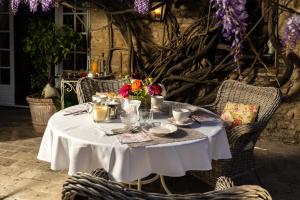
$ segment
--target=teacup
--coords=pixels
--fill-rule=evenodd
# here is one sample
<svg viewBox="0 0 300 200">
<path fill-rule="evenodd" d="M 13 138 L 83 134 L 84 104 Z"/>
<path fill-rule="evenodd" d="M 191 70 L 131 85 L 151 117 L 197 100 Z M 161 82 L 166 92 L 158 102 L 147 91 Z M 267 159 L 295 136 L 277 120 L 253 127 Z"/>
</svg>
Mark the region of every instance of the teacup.
<svg viewBox="0 0 300 200">
<path fill-rule="evenodd" d="M 176 123 L 181 124 L 186 123 L 184 122 L 188 121 L 189 117 L 191 113 L 192 112 L 188 109 L 184 108 L 180 108 L 176 109 L 173 109 L 172 111 L 173 117 Z"/>
<path fill-rule="evenodd" d="M 164 97 L 162 96 L 151 96 L 151 108 L 154 109 L 160 109 L 163 103 L 164 99 Z"/>
</svg>

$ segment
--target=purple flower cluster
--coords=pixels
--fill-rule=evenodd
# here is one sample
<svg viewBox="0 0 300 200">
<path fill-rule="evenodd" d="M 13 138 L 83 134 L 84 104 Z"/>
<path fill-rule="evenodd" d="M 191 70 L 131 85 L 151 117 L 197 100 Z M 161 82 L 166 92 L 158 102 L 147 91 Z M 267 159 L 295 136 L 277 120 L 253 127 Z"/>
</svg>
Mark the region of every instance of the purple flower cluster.
<svg viewBox="0 0 300 200">
<path fill-rule="evenodd" d="M 42 10 L 45 11 L 47 11 L 53 8 L 56 4 L 55 0 L 11 0 L 11 8 L 13 13 L 16 13 L 21 2 L 25 3 L 25 4 L 29 5 L 31 13 L 32 12 L 36 12 L 39 4 L 43 5 L 42 6 Z M 4 0 L 0 0 L 1 1 L 3 1 Z M 1 2 L 0 3 L 1 5 Z"/>
<path fill-rule="evenodd" d="M 213 7 L 216 11 L 214 16 L 220 21 L 218 23 L 223 25 L 223 30 L 222 30 L 224 38 L 229 41 L 233 40 L 231 46 L 232 49 L 234 49 L 234 59 L 236 63 L 241 57 L 242 53 L 242 45 L 246 32 L 246 26 L 247 28 L 246 20 L 248 16 L 245 6 L 246 4 L 246 0 L 211 0 Z"/>
<path fill-rule="evenodd" d="M 297 43 L 300 39 L 300 15 L 294 14 L 296 15 L 294 15 L 288 19 L 284 30 L 284 36 L 283 34 L 282 42 L 286 49 L 292 49 L 296 47 Z"/>
<path fill-rule="evenodd" d="M 149 13 L 150 7 L 150 0 L 135 0 L 134 3 L 134 7 L 138 13 L 143 14 L 141 15 L 145 15 Z"/>
</svg>

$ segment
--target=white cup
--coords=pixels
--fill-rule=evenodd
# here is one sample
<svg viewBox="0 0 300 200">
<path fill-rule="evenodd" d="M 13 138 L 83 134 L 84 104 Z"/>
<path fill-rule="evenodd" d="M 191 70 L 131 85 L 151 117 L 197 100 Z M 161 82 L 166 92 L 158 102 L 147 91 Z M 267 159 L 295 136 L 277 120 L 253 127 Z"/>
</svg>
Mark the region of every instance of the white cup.
<svg viewBox="0 0 300 200">
<path fill-rule="evenodd" d="M 164 99 L 164 97 L 162 96 L 151 96 L 151 108 L 154 109 L 160 109 L 163 103 Z"/>
<path fill-rule="evenodd" d="M 175 121 L 175 122 L 180 124 L 184 123 L 188 120 L 191 113 L 192 112 L 188 109 L 182 108 L 176 108 L 178 109 L 173 109 L 172 111 L 173 117 Z"/>
</svg>

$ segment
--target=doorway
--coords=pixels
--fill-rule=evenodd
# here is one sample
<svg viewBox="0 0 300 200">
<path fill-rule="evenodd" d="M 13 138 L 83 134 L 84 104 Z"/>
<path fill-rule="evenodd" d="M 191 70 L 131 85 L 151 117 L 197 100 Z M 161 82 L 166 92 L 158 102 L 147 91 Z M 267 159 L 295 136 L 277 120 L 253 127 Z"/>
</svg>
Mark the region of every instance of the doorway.
<svg viewBox="0 0 300 200">
<path fill-rule="evenodd" d="M 30 22 L 30 19 L 40 18 L 48 20 L 54 22 L 54 10 L 47 12 L 42 12 L 40 6 L 36 13 L 31 13 L 27 5 L 20 5 L 18 10 L 14 17 L 14 32 L 15 52 L 14 50 L 15 56 L 15 105 L 28 105 L 26 101 L 26 97 L 31 93 L 30 89 L 30 79 L 33 69 L 31 61 L 29 55 L 23 52 L 23 41 L 28 33 L 28 26 Z"/>
<path fill-rule="evenodd" d="M 13 17 L 9 11 L 9 1 L 3 1 L 3 5 L 0 8 L 0 65 L 0 105 L 6 105 L 10 106 L 15 104 L 15 83 L 14 78 L 15 80 L 14 73 L 14 35 L 13 37 L 14 29 L 13 31 L 14 25 L 14 21 Z"/>
</svg>

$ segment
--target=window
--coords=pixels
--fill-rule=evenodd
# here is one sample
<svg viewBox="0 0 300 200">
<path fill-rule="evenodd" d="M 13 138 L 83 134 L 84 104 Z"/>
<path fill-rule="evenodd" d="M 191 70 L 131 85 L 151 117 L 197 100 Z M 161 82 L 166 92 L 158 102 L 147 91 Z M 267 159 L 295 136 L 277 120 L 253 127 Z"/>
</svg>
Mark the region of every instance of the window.
<svg viewBox="0 0 300 200">
<path fill-rule="evenodd" d="M 75 8 L 68 4 L 64 4 L 58 8 L 56 14 L 56 23 L 61 26 L 62 25 L 67 25 L 73 28 L 77 32 L 81 34 L 82 38 L 81 44 L 77 46 L 77 48 L 72 51 L 67 58 L 63 61 L 61 69 L 57 71 L 63 72 L 61 70 L 74 70 L 87 69 L 89 59 L 89 14 L 88 9 L 84 8 Z"/>
<path fill-rule="evenodd" d="M 3 5 L 0 6 L 0 57 L 0 85 L 9 85 L 11 82 L 10 78 L 11 62 L 11 51 L 10 36 L 11 38 L 10 29 L 10 23 L 9 5 L 8 1 L 3 1 Z"/>
</svg>

